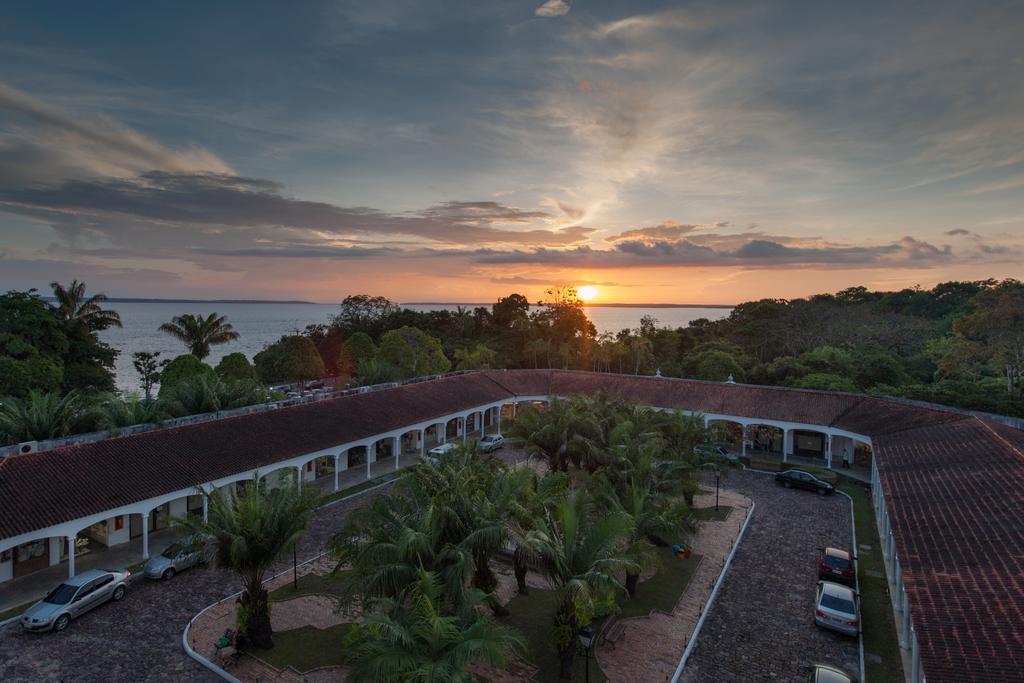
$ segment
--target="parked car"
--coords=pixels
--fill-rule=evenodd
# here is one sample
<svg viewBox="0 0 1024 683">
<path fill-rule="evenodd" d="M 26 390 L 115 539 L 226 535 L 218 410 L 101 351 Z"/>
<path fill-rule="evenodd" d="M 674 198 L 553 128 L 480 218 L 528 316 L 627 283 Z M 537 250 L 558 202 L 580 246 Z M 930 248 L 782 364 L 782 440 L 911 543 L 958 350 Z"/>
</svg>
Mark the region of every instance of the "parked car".
<svg viewBox="0 0 1024 683">
<path fill-rule="evenodd" d="M 435 462 L 441 457 L 450 453 L 458 448 L 458 445 L 454 443 L 445 443 L 430 449 L 427 453 L 427 460 Z"/>
<path fill-rule="evenodd" d="M 505 441 L 502 435 L 493 434 L 483 436 L 477 443 L 478 450 L 483 453 L 488 453 L 501 448 L 504 446 Z"/>
<path fill-rule="evenodd" d="M 818 565 L 818 579 L 836 582 L 850 586 L 856 586 L 856 572 L 854 562 L 855 558 L 847 551 L 831 547 L 820 549 Z"/>
<path fill-rule="evenodd" d="M 20 620 L 21 626 L 28 631 L 62 631 L 68 626 L 71 620 L 110 600 L 119 601 L 125 596 L 127 580 L 131 573 L 126 570 L 105 570 L 93 569 L 81 573 L 69 579 L 52 590 L 48 595 L 25 611 Z"/>
<path fill-rule="evenodd" d="M 787 470 L 787 471 L 776 473 L 775 478 L 776 482 L 787 488 L 799 488 L 814 491 L 821 495 L 831 494 L 835 491 L 835 486 L 814 476 L 809 473 L 798 470 Z"/>
<path fill-rule="evenodd" d="M 191 568 L 201 563 L 204 559 L 202 549 L 196 545 L 192 539 L 185 539 L 172 544 L 159 554 L 151 557 L 145 564 L 143 570 L 144 574 L 147 578 L 169 580 L 178 572 Z"/>
<path fill-rule="evenodd" d="M 827 665 L 821 664 L 812 666 L 810 679 L 811 683 L 856 683 L 856 679 L 847 674 L 841 669 Z"/>
<path fill-rule="evenodd" d="M 815 624 L 821 627 L 854 637 L 858 636 L 860 628 L 859 612 L 856 593 L 849 587 L 829 581 L 818 581 L 817 596 L 815 607 Z"/>
</svg>

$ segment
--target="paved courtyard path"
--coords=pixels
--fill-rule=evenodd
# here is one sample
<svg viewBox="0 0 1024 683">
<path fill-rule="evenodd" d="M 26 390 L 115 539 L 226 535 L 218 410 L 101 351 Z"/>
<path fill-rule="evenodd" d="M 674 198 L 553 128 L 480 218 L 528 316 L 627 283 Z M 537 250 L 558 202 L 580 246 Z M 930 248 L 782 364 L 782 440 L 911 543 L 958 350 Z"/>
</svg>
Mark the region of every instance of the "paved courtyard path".
<svg viewBox="0 0 1024 683">
<path fill-rule="evenodd" d="M 829 545 L 850 548 L 852 537 L 849 500 L 840 495 L 822 497 L 806 491 L 787 490 L 775 484 L 772 475 L 746 472 L 728 477 L 727 486 L 756 501 L 755 511 L 721 588 L 703 626 L 682 678 L 685 683 L 702 683 L 706 681 L 804 681 L 810 677 L 806 667 L 818 662 L 837 665 L 854 674 L 858 671 L 858 641 L 817 628 L 813 621 L 818 547 Z"/>
</svg>

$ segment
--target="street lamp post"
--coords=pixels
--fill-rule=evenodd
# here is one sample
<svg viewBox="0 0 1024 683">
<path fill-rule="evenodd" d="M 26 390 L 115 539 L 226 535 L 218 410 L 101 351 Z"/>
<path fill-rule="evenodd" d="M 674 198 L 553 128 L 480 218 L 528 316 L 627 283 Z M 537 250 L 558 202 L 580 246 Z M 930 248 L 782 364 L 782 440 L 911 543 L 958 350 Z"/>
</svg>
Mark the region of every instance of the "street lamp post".
<svg viewBox="0 0 1024 683">
<path fill-rule="evenodd" d="M 716 469 L 716 503 L 715 507 L 716 513 L 719 509 L 719 497 L 720 475 L 720 469 Z"/>
<path fill-rule="evenodd" d="M 589 683 L 589 661 L 594 635 L 594 631 L 589 627 L 584 627 L 579 630 L 577 635 L 580 643 L 584 650 L 584 655 L 586 663 L 585 674 L 585 679 L 586 683 Z"/>
<path fill-rule="evenodd" d="M 293 546 L 293 586 L 296 591 L 298 587 L 297 584 L 297 546 Z"/>
</svg>

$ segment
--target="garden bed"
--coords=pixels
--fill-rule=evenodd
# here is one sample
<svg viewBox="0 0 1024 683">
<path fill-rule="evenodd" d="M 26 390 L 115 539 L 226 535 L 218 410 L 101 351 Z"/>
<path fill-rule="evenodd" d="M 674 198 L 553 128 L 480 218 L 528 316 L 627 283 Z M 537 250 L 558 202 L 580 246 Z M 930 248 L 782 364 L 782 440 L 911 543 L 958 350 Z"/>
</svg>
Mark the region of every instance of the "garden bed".
<svg viewBox="0 0 1024 683">
<path fill-rule="evenodd" d="M 331 666 L 343 666 L 345 656 L 345 640 L 349 631 L 353 624 L 343 623 L 323 629 L 309 626 L 273 633 L 274 647 L 269 649 L 247 648 L 244 652 L 279 670 L 290 668 L 300 673 L 306 673 L 315 669 Z"/>
</svg>

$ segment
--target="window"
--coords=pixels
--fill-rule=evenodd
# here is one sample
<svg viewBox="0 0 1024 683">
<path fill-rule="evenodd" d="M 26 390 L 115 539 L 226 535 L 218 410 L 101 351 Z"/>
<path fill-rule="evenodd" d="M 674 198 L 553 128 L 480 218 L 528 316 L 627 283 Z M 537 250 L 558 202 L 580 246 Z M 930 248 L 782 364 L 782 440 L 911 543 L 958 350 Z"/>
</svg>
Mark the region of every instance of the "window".
<svg viewBox="0 0 1024 683">
<path fill-rule="evenodd" d="M 47 595 L 44 599 L 44 602 L 61 605 L 66 604 L 74 597 L 77 587 L 66 584 L 61 584 Z"/>
<path fill-rule="evenodd" d="M 855 610 L 853 602 L 844 598 L 827 594 L 823 594 L 820 602 L 821 606 L 835 611 L 851 615 L 855 614 Z"/>
<path fill-rule="evenodd" d="M 115 530 L 122 530 L 124 527 L 124 515 L 120 515 L 115 518 Z"/>
</svg>

